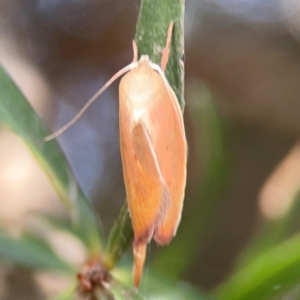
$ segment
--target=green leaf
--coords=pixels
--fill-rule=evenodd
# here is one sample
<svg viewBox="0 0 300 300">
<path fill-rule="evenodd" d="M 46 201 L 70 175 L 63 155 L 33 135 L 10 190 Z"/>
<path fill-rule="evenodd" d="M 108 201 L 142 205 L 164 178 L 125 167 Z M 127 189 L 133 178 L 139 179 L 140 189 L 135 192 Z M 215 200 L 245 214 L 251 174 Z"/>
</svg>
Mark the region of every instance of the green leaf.
<svg viewBox="0 0 300 300">
<path fill-rule="evenodd" d="M 75 273 L 75 270 L 65 262 L 59 258 L 51 248 L 50 246 L 40 239 L 28 234 L 24 234 L 19 238 L 14 238 L 0 231 L 0 259 L 8 259 L 14 263 L 14 264 L 29 268 L 40 269 L 48 270 L 48 269 L 61 271 L 73 274 Z"/>
<path fill-rule="evenodd" d="M 113 280 L 110 285 L 110 290 L 111 294 L 115 297 L 112 299 L 117 300 L 145 300 L 145 297 L 140 294 L 137 289 L 133 288 L 129 288 L 129 287 L 116 280 Z"/>
<path fill-rule="evenodd" d="M 230 278 L 223 283 L 216 290 L 215 294 L 222 300 L 240 300 L 245 299 L 268 300 L 287 291 L 300 282 L 300 236 L 299 234 L 288 240 L 253 258 L 250 262 L 241 269 L 233 274 Z"/>
<path fill-rule="evenodd" d="M 69 219 L 63 219 L 56 217 L 55 217 L 51 215 L 39 214 L 36 216 L 47 223 L 55 230 L 65 231 L 72 235 L 76 236 L 84 245 L 88 245 L 89 242 L 85 233 L 85 229 L 80 229 L 78 224 L 75 226 L 71 223 Z M 99 252 L 96 252 L 96 257 Z"/>
<path fill-rule="evenodd" d="M 79 231 L 81 231 L 80 235 L 86 237 L 86 244 L 92 256 L 100 253 L 102 242 L 102 233 L 99 225 L 99 221 L 89 206 L 88 201 L 79 187 L 76 181 L 65 157 L 56 141 L 44 142 L 44 138 L 49 134 L 48 130 L 11 79 L 0 65 L 0 122 L 9 128 L 23 140 L 37 161 L 45 172 L 56 191 L 61 201 L 69 207 L 73 207 Z"/>
<path fill-rule="evenodd" d="M 111 269 L 119 260 L 124 254 L 130 246 L 132 242 L 133 238 L 133 232 L 130 217 L 129 217 L 127 204 L 125 203 L 122 208 L 117 220 L 111 229 L 108 241 L 105 262 L 105 264 L 108 269 Z"/>
<path fill-rule="evenodd" d="M 82 292 L 81 289 L 76 289 L 72 299 L 81 300 L 91 299 L 96 300 L 143 300 L 145 299 L 136 288 L 132 288 L 125 285 L 119 281 L 113 278 L 111 278 L 105 287 L 98 286 L 94 286 L 91 290 L 86 292 Z"/>
<path fill-rule="evenodd" d="M 153 273 L 143 282 L 140 288 L 149 300 L 162 299 L 183 300 L 181 299 L 196 300 L 210 300 L 214 299 L 213 297 L 200 291 L 195 288 L 184 282 L 170 280 L 164 275 L 160 275 Z"/>
<path fill-rule="evenodd" d="M 144 299 L 154 300 L 157 299 L 165 299 L 180 300 L 184 299 L 193 300 L 210 300 L 217 299 L 212 296 L 191 286 L 190 284 L 180 281 L 169 278 L 162 273 L 147 268 L 147 270 L 144 275 L 139 288 L 140 294 L 144 295 Z M 113 271 L 113 275 L 120 281 L 126 283 L 124 284 L 129 285 L 133 282 L 130 274 L 131 264 L 125 260 L 120 264 L 121 266 L 117 268 Z"/>
<path fill-rule="evenodd" d="M 162 51 L 166 43 L 167 32 L 170 22 L 174 20 L 174 26 L 172 36 L 170 53 L 166 71 L 166 76 L 170 84 L 173 89 L 183 110 L 184 104 L 183 92 L 184 88 L 184 64 L 180 63 L 182 60 L 184 52 L 184 30 L 183 26 L 184 22 L 184 0 L 143 0 L 141 3 L 139 17 L 136 30 L 135 40 L 138 47 L 139 57 L 142 55 L 148 55 L 151 61 L 159 65 L 161 64 Z"/>
</svg>

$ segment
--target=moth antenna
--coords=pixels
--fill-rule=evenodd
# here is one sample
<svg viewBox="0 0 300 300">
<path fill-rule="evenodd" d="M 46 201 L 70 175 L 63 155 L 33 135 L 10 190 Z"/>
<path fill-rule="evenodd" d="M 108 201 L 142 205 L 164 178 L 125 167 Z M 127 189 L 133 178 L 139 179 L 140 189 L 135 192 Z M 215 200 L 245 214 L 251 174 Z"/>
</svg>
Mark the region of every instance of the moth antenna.
<svg viewBox="0 0 300 300">
<path fill-rule="evenodd" d="M 169 56 L 170 50 L 170 46 L 172 35 L 172 31 L 174 26 L 174 22 L 172 20 L 169 25 L 168 30 L 166 42 L 165 48 L 164 48 L 161 61 L 161 68 L 163 72 L 165 71 Z"/>
<path fill-rule="evenodd" d="M 137 66 L 137 62 L 133 62 L 120 70 L 109 79 L 104 86 L 93 95 L 78 113 L 77 115 L 66 124 L 58 130 L 52 134 L 44 138 L 44 141 L 49 141 L 53 139 L 58 137 L 60 135 L 76 122 L 83 114 L 88 108 L 105 90 L 117 79 L 124 74 Z"/>
<path fill-rule="evenodd" d="M 137 62 L 138 60 L 138 50 L 137 45 L 135 41 L 135 40 L 132 41 L 133 51 L 133 62 Z"/>
</svg>

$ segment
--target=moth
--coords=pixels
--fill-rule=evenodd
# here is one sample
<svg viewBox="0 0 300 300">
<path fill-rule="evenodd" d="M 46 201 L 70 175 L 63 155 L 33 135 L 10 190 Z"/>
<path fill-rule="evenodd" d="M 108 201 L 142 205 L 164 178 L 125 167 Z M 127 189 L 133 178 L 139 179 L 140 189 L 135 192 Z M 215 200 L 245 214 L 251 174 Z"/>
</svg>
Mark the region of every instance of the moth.
<svg viewBox="0 0 300 300">
<path fill-rule="evenodd" d="M 187 147 L 185 131 L 182 112 L 175 94 L 168 82 L 164 74 L 170 51 L 170 45 L 172 36 L 173 22 L 171 22 L 167 34 L 166 45 L 162 53 L 161 66 L 151 62 L 148 56 L 144 54 L 138 61 L 137 47 L 133 41 L 134 57 L 133 62 L 119 71 L 89 100 L 76 117 L 59 130 L 45 139 L 49 140 L 55 138 L 71 126 L 107 87 L 120 76 L 124 75 L 119 86 L 119 115 L 120 137 L 120 149 L 127 200 L 134 233 L 133 249 L 134 263 L 133 273 L 135 287 L 139 285 L 146 257 L 147 244 L 153 239 L 160 245 L 167 245 L 175 235 L 181 218 L 186 181 Z"/>
</svg>

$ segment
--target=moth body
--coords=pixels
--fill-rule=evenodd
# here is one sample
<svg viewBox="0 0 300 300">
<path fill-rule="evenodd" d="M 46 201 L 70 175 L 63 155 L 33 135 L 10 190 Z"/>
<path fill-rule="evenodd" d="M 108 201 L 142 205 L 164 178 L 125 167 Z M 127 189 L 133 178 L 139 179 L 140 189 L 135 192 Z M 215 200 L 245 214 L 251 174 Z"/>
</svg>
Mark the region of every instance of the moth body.
<svg viewBox="0 0 300 300">
<path fill-rule="evenodd" d="M 180 220 L 186 180 L 186 171 L 187 149 L 182 113 L 175 95 L 164 76 L 155 69 L 159 67 L 150 62 L 148 57 L 142 57 L 138 63 L 137 67 L 133 69 L 122 78 L 119 88 L 120 146 L 127 199 L 134 232 L 135 284 L 138 285 L 146 253 L 146 246 L 152 238 L 160 245 L 168 244 L 175 234 Z"/>
</svg>

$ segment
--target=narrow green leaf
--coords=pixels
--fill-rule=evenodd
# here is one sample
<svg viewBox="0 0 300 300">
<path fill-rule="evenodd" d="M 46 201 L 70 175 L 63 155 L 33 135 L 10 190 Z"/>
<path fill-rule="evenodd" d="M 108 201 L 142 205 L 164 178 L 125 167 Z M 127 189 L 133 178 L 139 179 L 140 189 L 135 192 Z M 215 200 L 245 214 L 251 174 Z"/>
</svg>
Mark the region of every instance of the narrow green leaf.
<svg viewBox="0 0 300 300">
<path fill-rule="evenodd" d="M 108 241 L 105 262 L 105 266 L 109 269 L 113 268 L 115 264 L 123 255 L 131 244 L 133 237 L 133 232 L 130 217 L 129 217 L 127 204 L 125 203 L 122 208 L 117 220 L 111 229 Z"/>
<path fill-rule="evenodd" d="M 65 262 L 59 258 L 51 248 L 50 246 L 40 239 L 28 234 L 24 234 L 19 238 L 14 238 L 0 231 L 0 259 L 7 259 L 14 263 L 14 264 L 29 268 L 40 269 L 48 270 L 48 269 L 61 271 L 73 274 L 75 273 L 75 270 Z"/>
<path fill-rule="evenodd" d="M 85 197 L 81 192 L 77 198 L 77 205 L 75 208 L 75 212 L 74 216 L 77 235 L 81 238 L 88 250 L 91 257 L 96 257 L 105 250 L 103 249 L 104 245 L 104 237 L 101 224 L 98 217 L 92 210 Z"/>
<path fill-rule="evenodd" d="M 171 49 L 166 71 L 166 76 L 170 84 L 173 89 L 183 110 L 184 104 L 183 92 L 184 88 L 184 66 L 183 61 L 181 64 L 184 52 L 184 30 L 183 26 L 184 22 L 184 5 L 185 1 L 181 0 L 142 0 L 141 3 L 139 17 L 136 30 L 135 40 L 137 44 L 140 58 L 141 55 L 148 55 L 152 62 L 160 65 L 161 62 L 162 52 L 165 46 L 168 28 L 171 21 L 174 21 L 174 25 L 171 44 Z"/>
<path fill-rule="evenodd" d="M 280 295 L 287 291 L 300 282 L 300 235 L 298 234 L 287 241 L 266 251 L 262 254 L 258 255 L 240 270 L 235 273 L 219 287 L 216 289 L 215 293 L 221 300 L 238 300 L 247 299 L 266 300 L 271 299 L 275 296 Z"/>
<path fill-rule="evenodd" d="M 52 228 L 61 231 L 65 231 L 72 235 L 76 235 L 80 240 L 84 240 L 84 237 L 82 237 L 78 236 L 78 232 L 77 232 L 72 224 L 69 219 L 65 218 L 60 218 L 50 215 L 39 213 L 40 214 L 35 214 L 32 216 L 36 217 L 44 222 L 48 223 Z"/>
<path fill-rule="evenodd" d="M 0 122 L 9 128 L 19 136 L 25 143 L 42 168 L 45 172 L 56 191 L 60 199 L 69 207 L 73 207 L 74 209 L 79 230 L 85 232 L 80 236 L 86 236 L 87 246 L 91 254 L 95 255 L 99 253 L 102 243 L 101 239 L 102 235 L 99 224 L 99 221 L 89 206 L 88 202 L 80 188 L 79 188 L 67 161 L 56 141 L 44 142 L 44 137 L 48 135 L 49 133 L 43 123 L 11 79 L 0 65 Z"/>
</svg>

